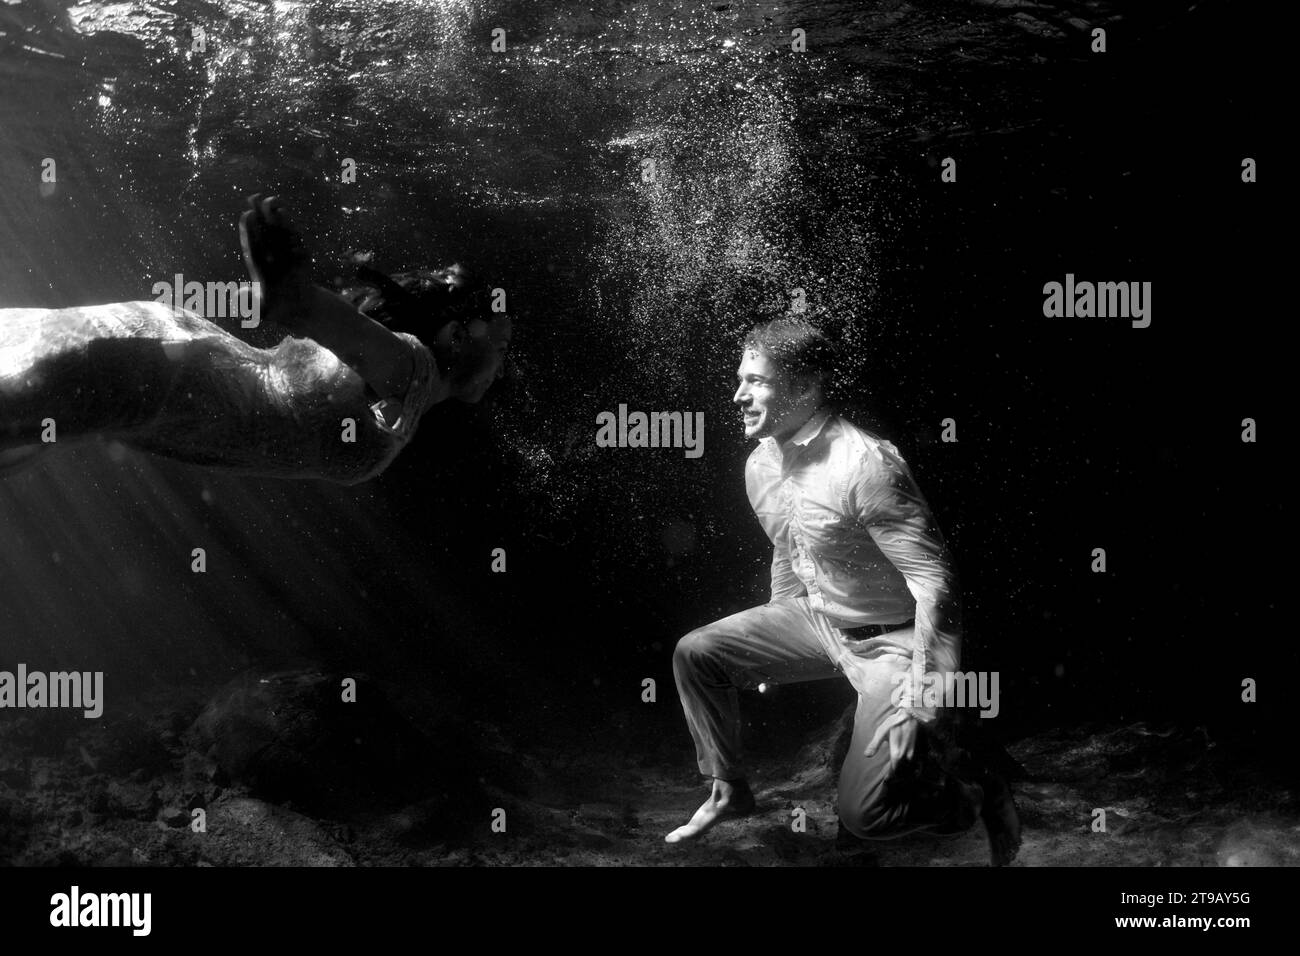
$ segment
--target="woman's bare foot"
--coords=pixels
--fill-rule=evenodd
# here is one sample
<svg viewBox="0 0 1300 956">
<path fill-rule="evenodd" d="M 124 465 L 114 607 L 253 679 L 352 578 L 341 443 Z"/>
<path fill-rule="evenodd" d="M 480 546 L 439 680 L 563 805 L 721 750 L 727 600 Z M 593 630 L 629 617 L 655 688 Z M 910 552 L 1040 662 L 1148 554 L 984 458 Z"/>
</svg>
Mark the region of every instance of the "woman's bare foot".
<svg viewBox="0 0 1300 956">
<path fill-rule="evenodd" d="M 311 284 L 311 259 L 278 197 L 256 194 L 248 198 L 249 209 L 242 214 L 239 225 L 241 245 L 248 272 L 259 288 L 260 316 L 301 335 L 308 334 L 307 323 L 310 318 Z"/>
<path fill-rule="evenodd" d="M 755 809 L 755 800 L 747 783 L 743 778 L 735 781 L 728 781 L 715 778 L 710 798 L 699 808 L 687 824 L 676 829 L 665 837 L 665 842 L 672 844 L 695 839 L 723 820 L 748 816 Z"/>
</svg>

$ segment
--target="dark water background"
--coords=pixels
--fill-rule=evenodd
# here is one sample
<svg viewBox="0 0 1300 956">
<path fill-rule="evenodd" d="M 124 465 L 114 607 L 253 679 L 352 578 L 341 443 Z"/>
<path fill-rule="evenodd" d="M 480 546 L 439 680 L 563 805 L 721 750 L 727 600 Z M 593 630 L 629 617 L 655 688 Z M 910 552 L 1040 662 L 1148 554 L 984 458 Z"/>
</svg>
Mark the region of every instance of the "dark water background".
<svg viewBox="0 0 1300 956">
<path fill-rule="evenodd" d="M 1270 232 L 1284 172 L 1264 161 L 1276 129 L 1258 23 L 1227 4 L 726 3 L 446 1 L 415 3 L 29 3 L 0 7 L 0 306 L 60 306 L 147 298 L 159 278 L 242 279 L 235 226 L 243 195 L 272 190 L 290 199 L 328 282 L 359 252 L 392 270 L 464 261 L 507 290 L 518 333 L 509 376 L 482 407 L 438 406 L 423 421 L 419 438 L 379 480 L 355 489 L 230 477 L 96 443 L 69 450 L 0 485 L 0 664 L 105 671 L 109 698 L 176 683 L 211 688 L 250 664 L 306 657 L 396 683 L 426 712 L 483 712 L 521 734 L 622 735 L 630 750 L 662 735 L 690 747 L 671 688 L 672 643 L 687 630 L 765 599 L 769 549 L 743 494 L 744 441 L 730 404 L 739 332 L 780 309 L 794 286 L 852 347 L 842 386 L 856 420 L 894 440 L 908 459 L 957 555 L 967 607 L 966 666 L 1002 672 L 1003 728 L 1010 736 L 1066 721 L 1184 717 L 1216 727 L 1269 723 L 1237 703 L 1241 677 L 1280 673 L 1290 651 L 1277 551 L 1288 542 L 1278 459 L 1286 316 L 1276 306 L 1282 255 Z M 1153 281 L 1153 325 L 1042 318 L 1042 285 L 1068 273 L 1090 280 Z M 595 448 L 595 414 L 619 407 L 705 411 L 706 453 Z M 758 722 L 799 728 L 839 708 L 851 691 L 832 682 L 753 704 Z M 1094 56 L 1070 16 L 1108 28 L 1111 52 Z M 1279 716 L 1290 688 L 1276 684 L 1257 706 Z M 40 192 L 40 161 L 57 159 L 58 188 Z M 1241 157 L 1260 158 L 1261 183 L 1240 184 Z M 660 681 L 661 706 L 639 703 L 642 677 Z M 1239 442 L 1244 416 L 1260 419 L 1261 444 Z M 191 547 L 208 548 L 208 574 L 189 573 Z M 939 160 L 958 158 L 958 183 L 939 183 Z M 338 182 L 343 156 L 360 164 L 355 186 Z M 1092 548 L 1106 547 L 1109 573 L 1090 573 Z M 493 547 L 507 549 L 508 573 L 488 572 Z M 793 28 L 807 30 L 809 53 L 788 52 Z M 194 25 L 207 30 L 207 53 L 189 52 Z M 508 53 L 487 48 L 495 26 L 507 30 Z M 938 440 L 945 417 L 957 419 L 957 444 Z M 640 182 L 643 159 L 655 159 L 661 180 Z"/>
</svg>

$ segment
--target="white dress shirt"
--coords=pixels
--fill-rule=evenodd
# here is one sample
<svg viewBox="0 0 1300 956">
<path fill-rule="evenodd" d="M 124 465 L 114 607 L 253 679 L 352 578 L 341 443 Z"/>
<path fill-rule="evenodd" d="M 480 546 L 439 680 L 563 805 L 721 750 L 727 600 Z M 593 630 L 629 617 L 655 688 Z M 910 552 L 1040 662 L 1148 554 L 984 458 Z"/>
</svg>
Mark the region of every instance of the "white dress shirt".
<svg viewBox="0 0 1300 956">
<path fill-rule="evenodd" d="M 948 672 L 958 668 L 960 651 L 960 602 L 956 576 L 944 539 L 903 458 L 894 445 L 823 409 L 812 416 L 782 449 L 773 438 L 762 439 L 746 464 L 746 484 L 751 503 L 773 546 L 771 600 L 807 596 L 813 609 L 825 615 L 834 627 L 851 628 L 867 624 L 901 624 L 916 618 L 911 643 L 916 687 L 926 671 Z M 902 697 L 903 707 L 925 722 L 933 718 L 933 711 L 913 706 L 911 687 Z"/>
</svg>

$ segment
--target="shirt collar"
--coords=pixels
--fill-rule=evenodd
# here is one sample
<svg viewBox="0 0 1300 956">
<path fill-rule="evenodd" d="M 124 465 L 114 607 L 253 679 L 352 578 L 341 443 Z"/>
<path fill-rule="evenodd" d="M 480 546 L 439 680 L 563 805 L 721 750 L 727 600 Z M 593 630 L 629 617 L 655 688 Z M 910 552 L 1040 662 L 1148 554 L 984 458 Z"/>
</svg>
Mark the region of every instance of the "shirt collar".
<svg viewBox="0 0 1300 956">
<path fill-rule="evenodd" d="M 769 436 L 762 441 L 768 445 L 770 452 L 777 461 L 789 460 L 801 453 L 816 439 L 822 434 L 831 416 L 829 409 L 821 409 L 813 414 L 792 437 L 783 451 L 774 438 Z"/>
<path fill-rule="evenodd" d="M 822 432 L 830 418 L 829 410 L 821 409 L 814 414 L 795 434 L 790 440 L 790 444 L 806 447 L 812 443 Z"/>
</svg>

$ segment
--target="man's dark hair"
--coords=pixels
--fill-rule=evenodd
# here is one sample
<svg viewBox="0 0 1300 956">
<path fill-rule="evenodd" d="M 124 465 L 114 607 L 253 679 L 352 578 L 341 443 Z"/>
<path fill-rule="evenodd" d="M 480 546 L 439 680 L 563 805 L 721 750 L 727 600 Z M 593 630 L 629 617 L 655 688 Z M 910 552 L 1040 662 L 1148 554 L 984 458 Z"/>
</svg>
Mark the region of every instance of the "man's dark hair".
<svg viewBox="0 0 1300 956">
<path fill-rule="evenodd" d="M 791 379 L 814 379 L 821 388 L 823 395 L 827 392 L 836 365 L 837 351 L 833 343 L 819 330 L 806 320 L 788 316 L 784 316 L 755 326 L 742 339 L 742 351 L 755 350 L 775 361 Z"/>
</svg>

